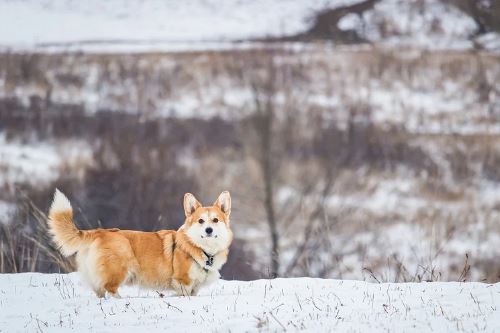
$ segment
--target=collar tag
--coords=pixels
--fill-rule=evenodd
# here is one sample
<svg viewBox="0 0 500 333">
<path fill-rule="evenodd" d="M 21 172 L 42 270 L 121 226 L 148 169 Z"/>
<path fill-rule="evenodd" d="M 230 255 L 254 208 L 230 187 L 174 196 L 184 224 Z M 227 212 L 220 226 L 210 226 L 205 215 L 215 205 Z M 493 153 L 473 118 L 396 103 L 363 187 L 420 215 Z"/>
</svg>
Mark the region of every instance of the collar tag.
<svg viewBox="0 0 500 333">
<path fill-rule="evenodd" d="M 204 269 L 205 273 L 208 273 L 209 271 L 210 270 L 206 267 L 212 267 L 213 265 L 214 259 L 214 255 L 210 255 L 206 252 L 203 249 L 203 252 L 207 258 L 207 260 L 205 262 L 205 267 L 203 267 L 203 271 Z"/>
<path fill-rule="evenodd" d="M 214 256 L 212 255 L 207 254 L 205 251 L 203 251 L 207 258 L 206 262 L 205 263 L 206 266 L 211 266 L 209 267 L 213 266 L 214 258 Z"/>
</svg>

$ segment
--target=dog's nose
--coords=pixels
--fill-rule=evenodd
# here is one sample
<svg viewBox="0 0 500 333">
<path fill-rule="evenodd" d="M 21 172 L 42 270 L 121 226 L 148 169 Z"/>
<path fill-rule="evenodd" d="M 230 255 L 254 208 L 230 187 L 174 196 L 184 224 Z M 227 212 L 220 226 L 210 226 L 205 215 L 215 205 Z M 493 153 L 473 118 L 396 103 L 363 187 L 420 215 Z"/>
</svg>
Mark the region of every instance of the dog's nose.
<svg viewBox="0 0 500 333">
<path fill-rule="evenodd" d="M 206 228 L 205 230 L 207 234 L 211 234 L 213 231 L 214 230 L 210 227 Z"/>
</svg>

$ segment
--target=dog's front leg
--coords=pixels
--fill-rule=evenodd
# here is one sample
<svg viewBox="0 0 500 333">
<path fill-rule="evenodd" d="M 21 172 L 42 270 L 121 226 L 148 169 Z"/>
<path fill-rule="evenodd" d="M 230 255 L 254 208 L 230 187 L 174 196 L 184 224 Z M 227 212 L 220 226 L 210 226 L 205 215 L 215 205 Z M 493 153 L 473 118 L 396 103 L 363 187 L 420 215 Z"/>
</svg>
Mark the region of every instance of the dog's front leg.
<svg viewBox="0 0 500 333">
<path fill-rule="evenodd" d="M 201 286 L 199 283 L 198 285 L 194 286 L 193 287 L 191 292 L 191 296 L 197 296 Z"/>
<path fill-rule="evenodd" d="M 174 278 L 173 280 L 172 278 L 172 287 L 174 291 L 175 291 L 177 296 L 190 296 L 192 293 L 193 288 L 192 283 L 190 284 L 185 284 L 183 280 L 181 279 L 179 280 Z"/>
</svg>

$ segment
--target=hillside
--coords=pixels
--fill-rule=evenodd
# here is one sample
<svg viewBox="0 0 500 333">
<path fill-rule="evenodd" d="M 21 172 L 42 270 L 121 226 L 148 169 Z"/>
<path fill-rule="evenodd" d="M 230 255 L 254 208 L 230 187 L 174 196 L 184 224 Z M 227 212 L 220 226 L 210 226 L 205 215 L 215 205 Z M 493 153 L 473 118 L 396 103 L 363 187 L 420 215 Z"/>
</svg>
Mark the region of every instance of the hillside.
<svg viewBox="0 0 500 333">
<path fill-rule="evenodd" d="M 268 271 L 268 232 L 263 204 L 264 190 L 258 162 L 259 126 L 255 126 L 256 98 L 270 98 L 276 118 L 273 134 L 275 204 L 282 242 L 283 274 L 337 278 L 372 279 L 369 269 L 382 281 L 451 280 L 498 281 L 498 219 L 500 215 L 500 122 L 500 56 L 484 52 L 386 50 L 377 48 L 353 50 L 317 45 L 306 50 L 258 49 L 192 53 L 91 55 L 77 54 L 6 54 L 0 57 L 0 81 L 4 86 L 0 109 L 0 162 L 1 174 L 0 219 L 30 224 L 11 227 L 18 233 L 33 230 L 41 223 L 26 217 L 19 188 L 44 211 L 55 186 L 65 189 L 82 213 L 76 218 L 83 228 L 102 226 L 149 230 L 178 227 L 183 222 L 181 199 L 185 191 L 203 191 L 199 196 L 211 198 L 213 192 L 230 188 L 235 195 L 234 230 L 242 256 L 256 260 L 236 260 L 227 267 L 246 265 L 258 272 Z M 273 91 L 267 90 L 262 71 L 275 58 L 272 69 L 277 77 Z M 55 271 L 41 260 L 37 270 Z M 463 277 L 462 269 L 470 264 L 472 269 Z M 310 220 L 309 239 L 303 235 Z M 307 249 L 298 256 L 297 244 Z M 34 267 L 20 261 L 18 267 Z M 256 273 L 246 278 L 267 277 Z M 319 251 L 325 256 L 310 256 Z"/>
<path fill-rule="evenodd" d="M 377 284 L 355 281 L 329 280 L 304 278 L 250 281 L 220 281 L 212 287 L 202 290 L 200 296 L 188 298 L 167 295 L 162 298 L 157 292 L 128 288 L 122 292 L 122 299 L 98 299 L 88 290 L 82 287 L 76 274 L 63 275 L 57 274 L 2 274 L 0 278 L 0 332 L 23 332 L 27 331 L 74 332 L 86 331 L 99 332 L 145 332 L 174 330 L 180 332 L 291 331 L 305 330 L 310 331 L 391 332 L 455 331 L 466 332 L 494 332 L 500 330 L 500 311 L 496 308 L 500 302 L 500 284 L 462 283 Z"/>
</svg>

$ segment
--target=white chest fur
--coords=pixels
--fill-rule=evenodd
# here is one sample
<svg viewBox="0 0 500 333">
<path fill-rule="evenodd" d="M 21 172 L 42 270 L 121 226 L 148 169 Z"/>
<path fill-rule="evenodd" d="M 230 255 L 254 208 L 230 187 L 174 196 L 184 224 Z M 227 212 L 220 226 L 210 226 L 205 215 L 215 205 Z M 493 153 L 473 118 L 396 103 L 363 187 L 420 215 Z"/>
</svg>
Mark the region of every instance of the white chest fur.
<svg viewBox="0 0 500 333">
<path fill-rule="evenodd" d="M 189 276 L 192 282 L 190 287 L 192 291 L 190 295 L 196 295 L 199 289 L 212 283 L 216 281 L 220 278 L 220 274 L 218 270 L 209 270 L 207 271 L 197 264 L 198 263 L 193 262 L 189 271 Z"/>
<path fill-rule="evenodd" d="M 199 262 L 193 261 L 188 272 L 188 275 L 191 282 L 188 286 L 180 283 L 175 279 L 172 280 L 172 287 L 178 295 L 196 295 L 200 288 L 208 285 L 216 281 L 221 277 L 219 271 L 225 262 L 227 257 L 225 253 L 220 253 L 214 256 L 212 266 L 206 266 L 207 269 L 204 269 L 201 265 L 205 264 L 205 261 L 201 261 Z"/>
</svg>

